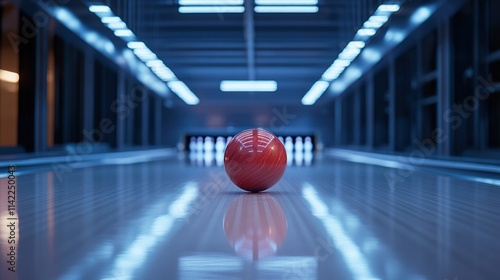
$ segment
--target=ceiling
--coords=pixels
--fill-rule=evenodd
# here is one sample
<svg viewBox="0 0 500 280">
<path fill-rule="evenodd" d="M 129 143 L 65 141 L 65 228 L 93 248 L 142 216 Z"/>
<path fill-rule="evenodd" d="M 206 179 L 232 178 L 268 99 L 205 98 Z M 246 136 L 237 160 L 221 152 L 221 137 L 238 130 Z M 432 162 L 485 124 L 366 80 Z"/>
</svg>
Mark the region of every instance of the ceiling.
<svg viewBox="0 0 500 280">
<path fill-rule="evenodd" d="M 252 14 L 179 14 L 177 0 L 109 0 L 98 2 L 93 1 L 87 3 L 101 3 L 109 5 L 115 14 L 121 17 L 140 40 L 144 42 L 200 99 L 200 105 L 279 104 L 290 104 L 299 105 L 302 97 L 337 57 L 362 24 L 378 7 L 382 0 L 319 0 L 319 13 L 309 14 L 259 14 L 247 9 Z M 224 93 L 219 90 L 221 80 L 245 80 L 253 78 L 259 80 L 275 80 L 278 84 L 278 90 L 273 93 Z M 84 10 L 78 4 L 77 14 L 91 27 L 113 36 L 92 13 Z M 184 102 L 175 96 L 174 104 L 183 106 Z"/>
</svg>

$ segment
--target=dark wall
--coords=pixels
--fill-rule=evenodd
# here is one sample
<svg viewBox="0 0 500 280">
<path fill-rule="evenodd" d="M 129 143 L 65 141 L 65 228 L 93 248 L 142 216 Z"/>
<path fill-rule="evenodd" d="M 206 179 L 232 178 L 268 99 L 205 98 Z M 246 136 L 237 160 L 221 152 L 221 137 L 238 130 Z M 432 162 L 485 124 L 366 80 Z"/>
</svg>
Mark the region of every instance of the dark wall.
<svg viewBox="0 0 500 280">
<path fill-rule="evenodd" d="M 281 105 L 273 106 L 269 105 L 255 106 L 250 105 L 228 106 L 215 105 L 205 106 L 201 105 L 191 107 L 185 106 L 169 109 L 164 117 L 165 125 L 164 124 L 165 136 L 169 145 L 176 145 L 179 141 L 183 141 L 184 135 L 233 135 L 244 129 L 258 127 L 267 129 L 278 135 L 315 135 L 317 142 L 326 146 L 331 145 L 333 137 L 333 114 L 331 107 L 305 106 L 285 106 Z"/>
</svg>

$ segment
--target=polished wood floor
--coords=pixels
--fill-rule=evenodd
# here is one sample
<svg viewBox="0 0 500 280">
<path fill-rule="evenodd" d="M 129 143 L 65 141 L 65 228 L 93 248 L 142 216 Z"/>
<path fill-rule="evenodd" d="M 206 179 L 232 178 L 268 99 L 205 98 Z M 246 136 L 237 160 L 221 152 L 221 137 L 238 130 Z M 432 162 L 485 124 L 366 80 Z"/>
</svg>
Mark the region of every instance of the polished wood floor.
<svg viewBox="0 0 500 280">
<path fill-rule="evenodd" d="M 398 171 L 390 168 L 326 158 L 315 159 L 310 166 L 289 166 L 282 180 L 267 192 L 259 194 L 244 193 L 231 183 L 220 166 L 201 166 L 189 164 L 189 157 L 139 163 L 93 166 L 56 172 L 52 170 L 18 176 L 17 205 L 18 228 L 16 232 L 16 273 L 8 272 L 4 259 L 9 246 L 7 242 L 8 228 L 2 225 L 2 266 L 1 279 L 212 279 L 403 279 L 408 280 L 433 279 L 500 279 L 500 187 L 449 176 L 415 171 L 394 184 L 387 181 Z M 6 178 L 0 180 L 2 188 L 1 215 L 3 225 L 7 219 Z"/>
</svg>

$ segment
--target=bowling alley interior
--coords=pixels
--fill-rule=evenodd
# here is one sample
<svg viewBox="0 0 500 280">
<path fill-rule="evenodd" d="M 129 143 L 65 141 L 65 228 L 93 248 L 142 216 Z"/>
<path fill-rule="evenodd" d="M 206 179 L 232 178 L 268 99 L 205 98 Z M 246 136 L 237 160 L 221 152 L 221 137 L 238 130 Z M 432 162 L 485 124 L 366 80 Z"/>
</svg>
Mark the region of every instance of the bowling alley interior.
<svg viewBox="0 0 500 280">
<path fill-rule="evenodd" d="M 437 280 L 500 279 L 500 1 L 491 0 L 1 0 L 0 5 L 0 279 L 11 280 L 176 280 L 268 279 L 273 280 Z"/>
</svg>

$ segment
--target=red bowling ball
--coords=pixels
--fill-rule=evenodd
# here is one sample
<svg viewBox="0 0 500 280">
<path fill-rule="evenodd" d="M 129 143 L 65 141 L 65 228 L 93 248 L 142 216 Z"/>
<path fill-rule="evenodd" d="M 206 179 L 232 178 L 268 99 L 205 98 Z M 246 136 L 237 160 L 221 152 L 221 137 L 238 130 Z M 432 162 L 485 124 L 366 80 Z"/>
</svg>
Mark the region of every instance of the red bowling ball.
<svg viewBox="0 0 500 280">
<path fill-rule="evenodd" d="M 224 155 L 224 163 L 225 169 L 230 179 L 235 185 L 244 190 L 252 192 L 260 192 L 268 189 L 277 183 L 281 178 L 285 172 L 287 161 L 287 157 L 284 145 L 275 135 L 263 129 L 249 129 L 241 132 L 234 136 L 227 146 Z"/>
</svg>

